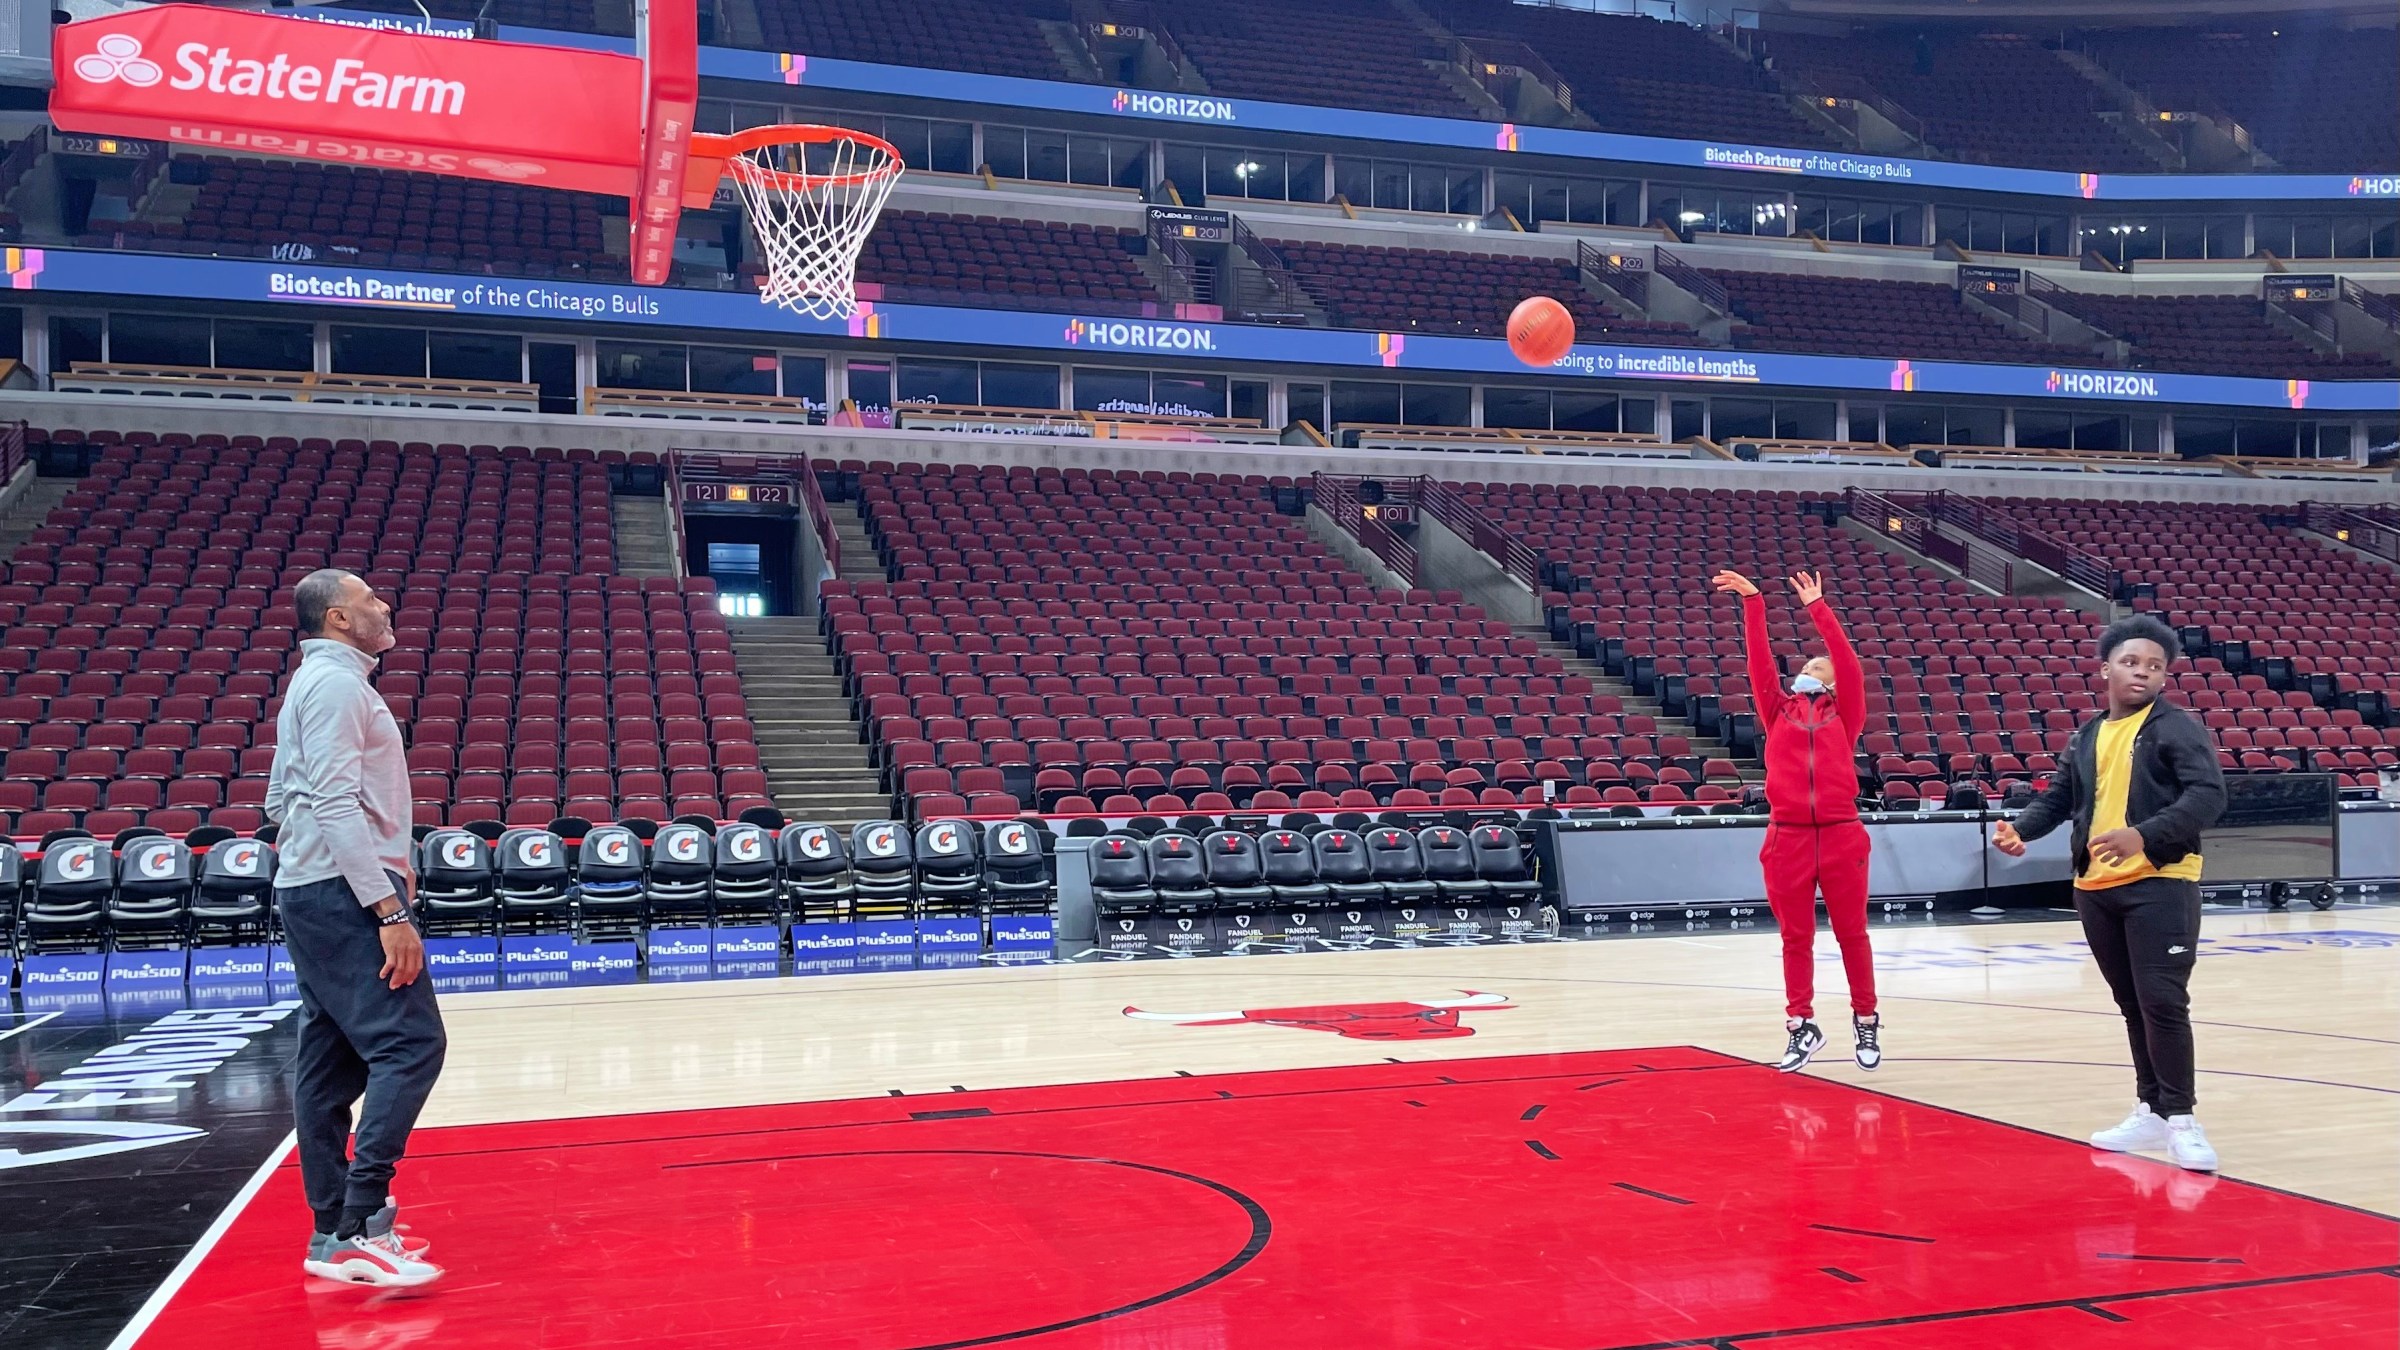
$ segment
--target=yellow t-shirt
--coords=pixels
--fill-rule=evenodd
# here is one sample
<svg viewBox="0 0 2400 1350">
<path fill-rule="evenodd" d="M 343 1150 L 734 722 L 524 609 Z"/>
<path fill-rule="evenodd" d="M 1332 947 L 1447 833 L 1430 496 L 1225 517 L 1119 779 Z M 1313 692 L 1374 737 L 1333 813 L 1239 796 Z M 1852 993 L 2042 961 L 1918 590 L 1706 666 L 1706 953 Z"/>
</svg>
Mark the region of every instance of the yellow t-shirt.
<svg viewBox="0 0 2400 1350">
<path fill-rule="evenodd" d="M 2091 838 L 2127 826 L 2127 807 L 2134 741 L 2151 711 L 2147 705 L 2141 712 L 2120 719 L 2103 720 L 2098 730 L 2095 752 L 2094 808 L 2090 830 Z M 2201 875 L 2202 856 L 2195 852 L 2163 868 L 2155 866 L 2141 853 L 2114 864 L 2105 863 L 2096 853 L 2088 857 L 2086 867 L 2073 883 L 2078 890 L 2098 890 L 2125 885 L 2154 876 L 2197 882 Z"/>
</svg>

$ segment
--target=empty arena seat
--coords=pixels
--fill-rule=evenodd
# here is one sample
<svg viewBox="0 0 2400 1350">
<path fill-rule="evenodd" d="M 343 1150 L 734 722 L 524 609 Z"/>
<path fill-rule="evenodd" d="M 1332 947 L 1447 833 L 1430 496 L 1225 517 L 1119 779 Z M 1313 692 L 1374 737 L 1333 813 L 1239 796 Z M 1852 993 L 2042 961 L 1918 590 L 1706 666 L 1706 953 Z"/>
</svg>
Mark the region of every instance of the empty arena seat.
<svg viewBox="0 0 2400 1350">
<path fill-rule="evenodd" d="M 2113 295 L 2061 288 L 2044 294 L 2047 302 L 2132 345 L 2132 365 L 2144 369 L 2284 378 L 2299 376 L 2351 379 L 2391 379 L 2394 372 L 2392 361 L 2376 351 L 2329 353 L 2315 350 L 2274 323 L 2264 302 L 2255 295 L 2167 294 Z"/>
<path fill-rule="evenodd" d="M 1427 879 L 1423 856 L 1415 833 L 1398 826 L 1379 826 L 1362 832 L 1372 874 L 1390 900 L 1401 904 L 1422 903 L 1437 898 L 1436 884 Z"/>
<path fill-rule="evenodd" d="M 881 215 L 861 254 L 857 278 L 892 299 L 908 299 L 912 292 L 980 292 L 1007 295 L 1012 303 L 1035 308 L 1069 307 L 1092 300 L 1165 303 L 1133 251 L 1145 244 L 1139 230 L 1087 223 L 897 210 Z"/>
<path fill-rule="evenodd" d="M 116 861 L 107 843 L 87 837 L 47 840 L 21 915 L 22 942 L 28 952 L 68 949 L 99 950 L 105 936 L 105 909 L 116 884 Z"/>
<path fill-rule="evenodd" d="M 977 827 L 971 822 L 952 819 L 929 822 L 916 830 L 915 849 L 919 898 L 928 912 L 953 915 L 975 911 L 982 893 L 983 877 Z"/>
<path fill-rule="evenodd" d="M 1049 908 L 1056 891 L 1047 831 L 1038 825 L 1021 820 L 991 821 L 984 826 L 982 852 L 984 867 L 983 884 L 989 907 L 995 912 L 1043 912 Z"/>
<path fill-rule="evenodd" d="M 298 249 L 323 258 L 344 249 L 343 259 L 355 265 L 624 280 L 625 265 L 604 243 L 605 199 L 589 194 L 348 165 L 208 156 L 193 161 L 203 181 L 181 221 L 120 221 L 112 227 L 128 246 L 209 255 L 288 256 Z"/>
<path fill-rule="evenodd" d="M 484 933 L 496 928 L 498 904 L 494 889 L 496 881 L 490 843 L 467 829 L 443 827 L 427 831 L 416 845 L 418 885 L 416 899 L 425 929 L 430 934 L 459 930 Z"/>
<path fill-rule="evenodd" d="M 1532 899 L 1540 893 L 1541 883 L 1530 875 L 1521 838 L 1515 828 L 1495 823 L 1476 825 L 1468 834 L 1477 874 L 1496 896 L 1504 901 Z"/>
<path fill-rule="evenodd" d="M 1213 900 L 1200 840 L 1192 835 L 1167 829 L 1151 836 L 1145 846 L 1149 861 L 1149 884 L 1155 896 L 1155 906 L 1163 912 L 1195 912 L 1208 908 Z"/>
<path fill-rule="evenodd" d="M 1993 596 L 1958 580 L 1922 571 L 1831 526 L 1797 494 L 1498 484 L 1466 486 L 1460 493 L 1491 526 L 1550 559 L 1551 579 L 1565 588 L 1550 595 L 1553 629 L 1737 750 L 1753 754 L 1756 731 L 1736 606 L 1708 591 L 1708 569 L 1725 565 L 1765 581 L 1807 566 L 1819 569 L 1869 677 L 1868 724 L 1860 745 L 1872 767 L 1889 762 L 1937 777 L 1936 754 L 1975 754 L 1970 735 L 1992 735 L 1978 766 L 1993 786 L 2012 773 L 2043 773 L 2072 727 L 2096 626 L 2090 616 L 2057 599 Z M 1586 737 L 1573 746 L 1584 758 L 1556 760 L 1609 802 L 1636 802 L 1672 768 L 1689 778 L 1709 771 L 1699 747 L 1661 737 L 1647 720 L 1627 717 L 1609 741 Z M 1817 643 L 1813 630 L 1784 606 L 1770 606 L 1769 633 L 1788 674 Z M 2067 719 L 2062 727 L 2044 721 L 2052 711 Z"/>
<path fill-rule="evenodd" d="M 183 841 L 155 835 L 123 841 L 118 852 L 117 881 L 106 908 L 111 947 L 119 950 L 184 946 L 189 936 L 189 907 L 195 879 L 194 859 Z"/>
<path fill-rule="evenodd" d="M 789 824 L 779 833 L 778 845 L 788 908 L 802 920 L 827 921 L 847 917 L 853 893 L 848 842 L 843 834 L 822 823 L 806 822 Z"/>
<path fill-rule="evenodd" d="M 2339 174 L 2400 169 L 2400 135 L 2391 116 L 2396 70 L 2400 70 L 2400 42 L 2391 28 L 2290 25 L 2261 32 L 2210 23 L 2196 29 L 2144 28 L 2082 33 L 2089 56 L 2164 110 L 2191 113 L 2223 109 L 2284 171 Z"/>
<path fill-rule="evenodd" d="M 711 884 L 713 913 L 721 920 L 768 921 L 782 913 L 778 842 L 774 833 L 755 823 L 737 822 L 720 826 L 714 836 Z"/>
<path fill-rule="evenodd" d="M 1683 139 L 1701 138 L 1781 146 L 1835 148 L 1838 144 L 1826 130 L 1801 118 L 1768 72 L 1701 27 L 1670 19 L 1592 13 L 1574 8 L 1515 4 L 1504 0 L 1438 0 L 1429 7 L 1472 43 L 1478 35 L 1496 35 L 1520 40 L 1537 53 L 1570 85 L 1577 110 L 1605 131 Z"/>
<path fill-rule="evenodd" d="M 715 843 L 712 830 L 697 824 L 677 820 L 661 826 L 652 838 L 647 878 L 646 908 L 652 923 L 679 921 L 707 923 L 713 916 L 713 884 L 715 864 Z"/>
<path fill-rule="evenodd" d="M 1201 841 L 1208 881 L 1218 907 L 1239 909 L 1259 906 L 1277 897 L 1266 882 L 1260 841 L 1251 834 L 1236 830 L 1218 830 L 1208 834 Z"/>
<path fill-rule="evenodd" d="M 586 940 L 602 936 L 629 937 L 646 916 L 646 876 L 643 840 L 630 829 L 615 823 L 588 828 L 576 846 L 576 909 Z"/>
<path fill-rule="evenodd" d="M 885 64 L 961 70 L 1033 79 L 1062 80 L 1069 75 L 1040 25 L 1074 17 L 1066 0 L 927 0 L 899 8 L 869 0 L 761 0 L 756 9 L 760 35 L 767 50 Z M 543 0 L 547 3 L 570 3 L 578 0 Z"/>
<path fill-rule="evenodd" d="M 273 884 L 279 857 L 271 844 L 255 838 L 224 839 L 212 844 L 198 861 L 198 876 L 191 908 L 193 944 L 197 946 L 219 941 L 235 943 L 264 939 L 272 919 Z M 0 878 L 0 895 L 13 894 L 13 888 Z"/>
<path fill-rule="evenodd" d="M 492 847 L 495 875 L 494 891 L 503 932 L 552 933 L 568 931 L 574 916 L 574 895 L 568 855 L 563 840 L 546 828 L 519 827 L 505 831 Z"/>
<path fill-rule="evenodd" d="M 1471 843 L 1471 831 L 1445 824 L 1426 827 L 1418 831 L 1416 838 L 1424 878 L 1433 884 L 1440 898 L 1466 900 L 1487 898 L 1491 893 L 1491 886 L 1480 877 Z"/>
<path fill-rule="evenodd" d="M 2086 349 L 2036 342 L 1992 316 L 1965 306 L 1955 284 L 1814 273 L 1740 271 L 1710 267 L 1702 273 L 1725 289 L 1732 316 L 1741 321 L 1732 334 L 1734 345 L 1745 349 L 1804 351 L 1859 355 L 1921 354 L 1955 360 L 2091 365 L 2095 355 Z"/>
<path fill-rule="evenodd" d="M 1923 138 L 1950 158 L 1973 163 L 2005 164 L 2082 173 L 2157 174 L 2162 166 L 2103 114 L 2117 111 L 2105 89 L 2082 75 L 2039 38 L 2025 34 L 1929 31 L 1924 24 L 1900 28 L 1860 29 L 1844 35 L 1784 32 L 1763 35 L 1761 45 L 1781 71 L 1800 76 L 1838 96 L 1888 99 L 1921 126 Z"/>
<path fill-rule="evenodd" d="M 897 918 L 911 915 L 916 895 L 916 871 L 913 835 L 905 824 L 891 821 L 860 822 L 851 832 L 850 849 L 854 903 L 860 917 Z"/>
<path fill-rule="evenodd" d="M 1559 299 L 1574 317 L 1579 339 L 1671 346 L 1706 346 L 1698 334 L 1686 326 L 1618 315 L 1582 287 L 1572 258 L 1562 255 L 1538 257 L 1479 251 L 1394 248 L 1311 241 L 1270 241 L 1308 294 L 1341 325 L 1404 332 L 1417 331 L 1495 336 L 1503 334 L 1511 311 L 1529 295 L 1546 294 Z"/>
<path fill-rule="evenodd" d="M 1152 6 L 1213 92 L 1234 97 L 1350 107 L 1457 119 L 1474 115 L 1471 105 L 1449 87 L 1433 65 L 1447 54 L 1403 13 L 1381 0 L 1322 0 L 1297 8 L 1264 0 L 1158 0 Z"/>
<path fill-rule="evenodd" d="M 1130 833 L 1112 832 L 1094 841 L 1087 852 L 1095 910 L 1103 914 L 1148 911 L 1158 904 L 1158 895 L 1152 884 L 1147 839 Z"/>
<path fill-rule="evenodd" d="M 2400 654 L 2390 642 L 2358 641 L 2360 635 L 2400 631 L 2400 574 L 2242 504 L 2156 501 L 2127 502 L 1992 496 L 1979 504 L 2007 521 L 2033 529 L 2116 570 L 2134 591 L 2133 607 L 2159 615 L 2182 635 L 2189 656 L 2173 673 L 2172 691 L 2209 725 L 2238 770 L 2270 773 L 2296 768 L 2357 775 L 2400 761 L 2400 736 L 2390 724 L 2389 709 L 2400 705 Z M 2156 554 L 2145 542 L 2161 536 L 2206 539 L 2210 550 L 2204 560 Z"/>
<path fill-rule="evenodd" d="M 1331 892 L 1318 878 L 1315 850 L 1310 835 L 1296 830 L 1279 829 L 1265 832 L 1259 838 L 1262 878 L 1269 888 L 1273 900 L 1282 905 L 1313 905 L 1326 903 Z"/>
<path fill-rule="evenodd" d="M 930 797 L 954 795 L 970 771 L 1033 772 L 1055 802 L 1079 795 L 1113 815 L 1173 795 L 1172 815 L 1211 794 L 1238 810 L 1263 793 L 1364 790 L 1380 805 L 1419 773 L 1443 782 L 1446 738 L 1495 736 L 1501 720 L 1568 717 L 1570 730 L 1616 729 L 1616 708 L 1526 637 L 1450 593 L 1379 591 L 1337 566 L 1299 520 L 1277 513 L 1263 483 L 1079 470 L 1061 474 L 938 466 L 938 473 L 875 469 L 862 475 L 857 500 L 884 574 L 826 590 L 822 618 L 885 782 L 922 818 Z"/>
<path fill-rule="evenodd" d="M 1366 843 L 1359 833 L 1338 828 L 1317 833 L 1312 842 L 1316 876 L 1333 902 L 1340 905 L 1374 904 L 1385 898 L 1386 890 L 1376 878 Z"/>
<path fill-rule="evenodd" d="M 537 826 L 556 816 L 566 773 L 586 814 L 608 819 L 620 803 L 638 811 L 670 752 L 679 771 L 755 762 L 755 740 L 712 585 L 615 576 L 610 478 L 596 455 L 530 448 L 181 434 L 125 436 L 48 430 L 45 445 L 70 436 L 91 467 L 3 565 L 0 612 L 43 622 L 6 624 L 0 645 L 0 814 L 107 812 L 101 824 L 147 824 L 182 834 L 187 816 L 242 830 L 260 824 L 281 685 L 297 648 L 289 588 L 316 567 L 345 566 L 377 586 L 392 604 L 395 645 L 381 660 L 375 683 L 406 737 L 419 825 L 490 819 Z"/>
</svg>

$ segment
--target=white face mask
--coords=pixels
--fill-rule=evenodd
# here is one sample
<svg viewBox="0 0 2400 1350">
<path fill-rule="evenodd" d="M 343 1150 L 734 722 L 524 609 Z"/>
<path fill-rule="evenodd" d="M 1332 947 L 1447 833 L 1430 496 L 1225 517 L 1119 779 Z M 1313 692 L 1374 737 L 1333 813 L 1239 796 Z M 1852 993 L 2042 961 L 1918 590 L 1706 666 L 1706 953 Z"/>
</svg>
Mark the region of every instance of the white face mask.
<svg viewBox="0 0 2400 1350">
<path fill-rule="evenodd" d="M 1791 685 L 1792 693 L 1801 695 L 1824 693 L 1828 687 L 1815 676 L 1804 673 L 1795 677 Z"/>
</svg>

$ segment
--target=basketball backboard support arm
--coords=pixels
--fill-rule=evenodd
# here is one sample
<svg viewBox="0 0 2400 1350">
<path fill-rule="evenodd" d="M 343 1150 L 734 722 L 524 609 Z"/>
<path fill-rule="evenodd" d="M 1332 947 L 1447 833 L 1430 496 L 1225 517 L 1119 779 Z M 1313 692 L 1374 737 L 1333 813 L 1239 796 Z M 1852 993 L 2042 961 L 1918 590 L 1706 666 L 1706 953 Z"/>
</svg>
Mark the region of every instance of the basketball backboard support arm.
<svg viewBox="0 0 2400 1350">
<path fill-rule="evenodd" d="M 632 221 L 629 248 L 633 278 L 640 285 L 664 284 L 673 265 L 675 240 L 685 197 L 686 178 L 697 99 L 698 0 L 634 0 L 637 52 L 642 63 L 643 117 L 637 187 L 629 200 Z M 713 197 L 716 182 L 713 174 L 704 189 Z"/>
</svg>

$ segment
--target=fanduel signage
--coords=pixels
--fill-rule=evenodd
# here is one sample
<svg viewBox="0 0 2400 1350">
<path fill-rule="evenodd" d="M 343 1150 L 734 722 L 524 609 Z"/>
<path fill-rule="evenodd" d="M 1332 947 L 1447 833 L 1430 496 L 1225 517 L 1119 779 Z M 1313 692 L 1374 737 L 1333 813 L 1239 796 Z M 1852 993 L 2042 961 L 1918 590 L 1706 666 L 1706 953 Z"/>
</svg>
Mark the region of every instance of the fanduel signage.
<svg viewBox="0 0 2400 1350">
<path fill-rule="evenodd" d="M 100 1120 L 49 1114 L 176 1104 L 181 1094 L 240 1053 L 300 1005 L 291 1000 L 258 1007 L 177 1011 L 0 1105 L 0 1170 L 57 1163 L 196 1139 L 206 1134 L 199 1128 L 160 1122 Z M 37 1140 L 97 1140 L 34 1148 Z"/>
</svg>

